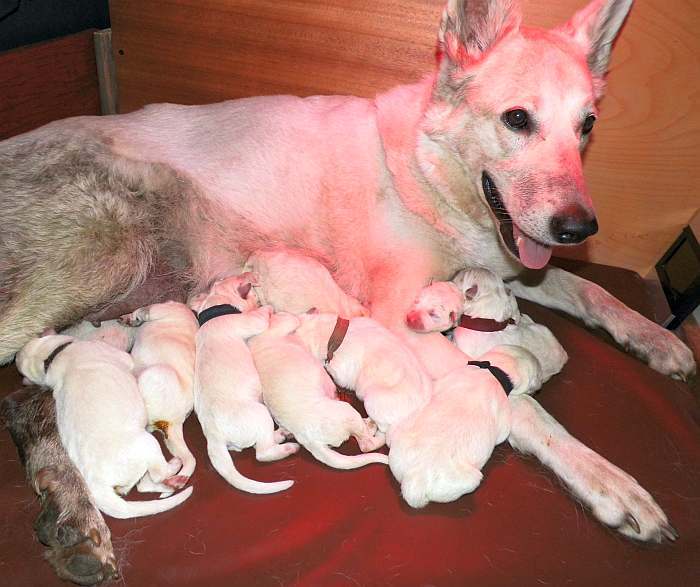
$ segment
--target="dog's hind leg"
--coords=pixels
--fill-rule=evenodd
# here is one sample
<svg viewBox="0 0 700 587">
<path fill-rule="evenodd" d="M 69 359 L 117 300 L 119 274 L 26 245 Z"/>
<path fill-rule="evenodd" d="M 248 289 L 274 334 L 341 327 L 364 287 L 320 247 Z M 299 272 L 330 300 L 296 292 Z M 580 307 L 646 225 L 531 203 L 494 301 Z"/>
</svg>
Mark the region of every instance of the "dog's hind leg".
<svg viewBox="0 0 700 587">
<path fill-rule="evenodd" d="M 109 529 L 96 506 L 82 476 L 66 453 L 61 443 L 56 425 L 54 399 L 50 390 L 31 385 L 26 386 L 4 398 L 0 406 L 0 414 L 16 445 L 29 482 L 40 498 L 42 509 L 35 523 L 35 531 L 40 542 L 49 548 L 46 555 L 59 577 L 81 584 L 90 585 L 118 577 Z"/>
<path fill-rule="evenodd" d="M 3 231 L 0 237 L 0 363 L 7 363 L 26 341 L 49 327 L 65 326 L 126 296 L 145 281 L 158 255 L 160 236 L 172 231 L 165 228 L 174 205 L 162 210 L 163 200 L 182 193 L 182 187 L 172 172 L 153 165 L 129 162 L 113 157 L 106 146 L 93 136 L 56 135 L 32 140 L 20 137 L 0 144 L 0 205 L 3 210 Z M 182 256 L 178 247 L 169 245 L 173 258 Z"/>
<path fill-rule="evenodd" d="M 509 400 L 512 412 L 512 426 L 508 441 L 516 450 L 536 457 L 556 474 L 577 498 L 591 509 L 597 519 L 628 537 L 639 540 L 660 542 L 665 539 L 676 540 L 678 535 L 652 496 L 639 485 L 636 480 L 574 438 L 529 395 L 510 395 Z"/>
</svg>

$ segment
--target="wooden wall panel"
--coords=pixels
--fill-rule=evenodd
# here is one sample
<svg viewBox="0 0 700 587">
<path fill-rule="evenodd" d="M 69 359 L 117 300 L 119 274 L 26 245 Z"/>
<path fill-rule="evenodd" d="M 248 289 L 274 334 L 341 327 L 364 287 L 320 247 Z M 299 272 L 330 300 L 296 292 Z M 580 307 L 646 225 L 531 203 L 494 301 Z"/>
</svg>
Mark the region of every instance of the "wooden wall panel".
<svg viewBox="0 0 700 587">
<path fill-rule="evenodd" d="M 395 84 L 417 80 L 434 65 L 435 35 L 444 0 L 148 0 L 111 0 L 112 29 L 122 112 L 129 111 L 151 102 L 203 103 L 251 95 L 283 93 L 299 94 L 340 93 L 370 96 Z M 694 0 L 647 0 L 636 4 L 614 52 L 607 94 L 601 106 L 602 114 L 586 156 L 585 170 L 599 215 L 601 233 L 583 246 L 561 252 L 565 255 L 625 267 L 645 275 L 700 206 L 700 168 L 695 161 L 700 147 L 699 11 Z M 549 26 L 560 23 L 585 4 L 585 0 L 522 0 L 526 25 Z"/>
<path fill-rule="evenodd" d="M 57 119 L 79 115 L 100 114 L 100 102 L 93 39 L 93 29 L 55 40 L 40 43 L 0 53 L 0 140 L 32 129 Z"/>
</svg>

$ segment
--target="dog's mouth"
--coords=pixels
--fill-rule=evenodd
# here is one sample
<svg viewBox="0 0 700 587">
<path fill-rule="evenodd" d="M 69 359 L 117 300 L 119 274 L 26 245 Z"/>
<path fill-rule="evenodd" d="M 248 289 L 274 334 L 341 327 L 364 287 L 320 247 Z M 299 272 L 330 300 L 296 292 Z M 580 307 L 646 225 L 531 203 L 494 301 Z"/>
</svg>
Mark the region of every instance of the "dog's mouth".
<svg viewBox="0 0 700 587">
<path fill-rule="evenodd" d="M 482 186 L 485 198 L 494 215 L 498 221 L 500 235 L 509 252 L 515 257 L 526 267 L 532 269 L 541 269 L 549 262 L 552 252 L 552 248 L 537 241 L 526 234 L 515 224 L 507 210 L 497 189 L 491 177 L 484 171 L 482 175 Z"/>
</svg>

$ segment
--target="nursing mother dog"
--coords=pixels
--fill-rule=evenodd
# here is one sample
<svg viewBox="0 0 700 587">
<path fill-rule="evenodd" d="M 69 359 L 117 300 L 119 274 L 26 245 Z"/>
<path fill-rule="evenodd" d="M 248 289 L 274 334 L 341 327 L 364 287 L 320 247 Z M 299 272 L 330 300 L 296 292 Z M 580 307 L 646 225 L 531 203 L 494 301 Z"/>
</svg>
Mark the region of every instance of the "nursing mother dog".
<svg viewBox="0 0 700 587">
<path fill-rule="evenodd" d="M 485 266 L 505 280 L 516 295 L 569 313 L 602 328 L 660 372 L 683 379 L 696 369 L 691 352 L 673 335 L 635 313 L 594 284 L 547 265 L 554 245 L 577 245 L 597 230 L 592 202 L 584 184 L 581 156 L 594 125 L 611 48 L 631 5 L 631 0 L 594 0 L 564 24 L 550 31 L 522 27 L 518 8 L 503 0 L 450 0 L 438 29 L 439 58 L 434 72 L 417 84 L 395 87 L 372 100 L 341 96 L 251 98 L 204 106 L 153 105 L 131 114 L 106 117 L 83 117 L 58 122 L 0 143 L 0 201 L 3 227 L 0 239 L 0 361 L 9 362 L 22 344 L 48 327 L 64 325 L 85 316 L 116 316 L 163 297 L 153 287 L 155 278 L 169 273 L 182 295 L 199 291 L 214 280 L 238 272 L 251 252 L 276 243 L 304 250 L 330 268 L 339 285 L 371 310 L 372 316 L 404 336 L 436 378 L 463 363 L 465 357 L 438 334 L 410 334 L 402 322 L 417 291 L 432 279 L 445 280 L 466 266 Z M 640 540 L 658 540 L 674 535 L 658 505 L 635 481 L 575 441 L 530 397 L 514 405 L 512 444 L 548 464 L 601 520 Z M 551 434 L 568 442 L 544 442 Z"/>
</svg>

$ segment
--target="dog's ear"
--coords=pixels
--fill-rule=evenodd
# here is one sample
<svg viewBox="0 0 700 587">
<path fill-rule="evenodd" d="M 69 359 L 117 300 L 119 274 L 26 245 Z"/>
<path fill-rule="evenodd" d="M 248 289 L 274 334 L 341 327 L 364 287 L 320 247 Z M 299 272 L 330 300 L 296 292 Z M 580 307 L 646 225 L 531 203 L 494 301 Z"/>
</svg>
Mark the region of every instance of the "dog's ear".
<svg viewBox="0 0 700 587">
<path fill-rule="evenodd" d="M 444 10 L 438 35 L 438 48 L 441 54 L 450 61 L 452 65 L 463 66 L 479 61 L 485 53 L 503 37 L 519 29 L 521 19 L 520 12 L 513 7 L 511 0 L 449 0 Z"/>
<path fill-rule="evenodd" d="M 631 7 L 633 0 L 594 0 L 578 12 L 564 25 L 559 29 L 573 37 L 586 53 L 589 68 L 593 76 L 597 78 L 602 78 L 607 70 L 613 43 Z"/>
</svg>

